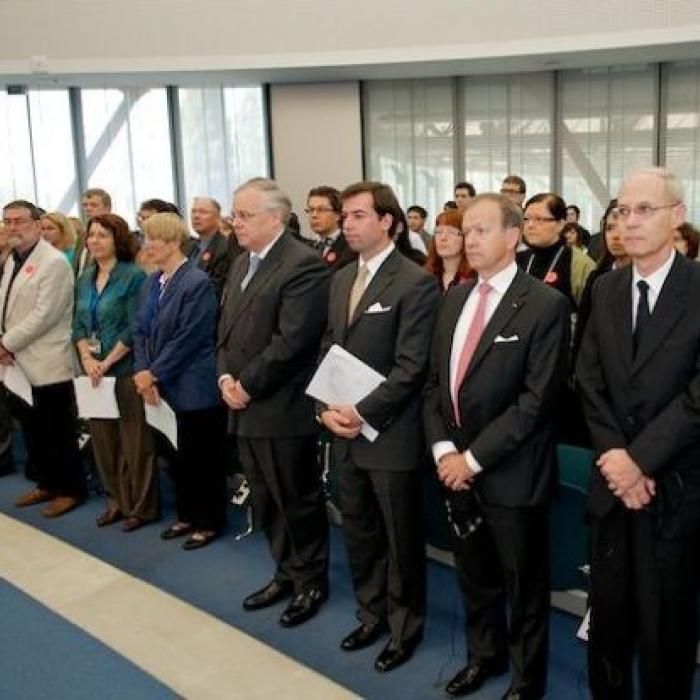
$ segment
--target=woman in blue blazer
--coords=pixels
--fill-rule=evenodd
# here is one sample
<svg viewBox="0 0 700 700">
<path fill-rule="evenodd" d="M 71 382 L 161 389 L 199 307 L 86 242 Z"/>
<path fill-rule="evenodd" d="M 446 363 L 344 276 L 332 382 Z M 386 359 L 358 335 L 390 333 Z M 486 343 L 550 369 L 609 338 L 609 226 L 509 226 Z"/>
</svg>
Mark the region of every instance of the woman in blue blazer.
<svg viewBox="0 0 700 700">
<path fill-rule="evenodd" d="M 171 460 L 171 473 L 175 486 L 177 521 L 160 534 L 164 540 L 190 535 L 183 545 L 184 549 L 195 549 L 210 543 L 224 527 L 226 516 L 226 485 L 223 452 L 226 424 L 226 412 L 220 400 L 216 377 L 215 350 L 216 299 L 213 286 L 207 274 L 190 264 L 182 250 L 189 236 L 182 220 L 177 214 L 161 213 L 150 217 L 144 224 L 147 254 L 156 269 L 144 286 L 134 335 L 135 373 L 134 380 L 138 392 L 148 404 L 157 405 L 161 399 L 167 401 L 177 416 L 178 446 Z"/>
</svg>

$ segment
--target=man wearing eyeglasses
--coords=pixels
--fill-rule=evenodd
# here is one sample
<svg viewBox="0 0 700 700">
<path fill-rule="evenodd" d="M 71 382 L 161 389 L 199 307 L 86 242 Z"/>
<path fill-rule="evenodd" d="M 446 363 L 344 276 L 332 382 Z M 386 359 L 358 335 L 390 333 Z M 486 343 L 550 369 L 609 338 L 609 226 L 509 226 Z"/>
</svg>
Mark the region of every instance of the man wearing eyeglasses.
<svg viewBox="0 0 700 700">
<path fill-rule="evenodd" d="M 245 598 L 243 608 L 252 612 L 291 598 L 279 621 L 285 627 L 297 626 L 316 614 L 327 597 L 328 529 L 317 456 L 318 425 L 315 419 L 314 402 L 304 393 L 315 367 L 321 336 L 325 327 L 330 273 L 315 253 L 284 228 L 292 208 L 289 198 L 274 181 L 255 177 L 234 191 L 232 219 L 238 242 L 246 251 L 233 262 L 227 283 L 220 320 L 217 353 L 219 384 L 223 399 L 231 410 L 231 429 L 237 435 L 240 458 L 250 485 L 254 516 L 265 531 L 276 566 L 272 579 L 261 589 Z"/>
<path fill-rule="evenodd" d="M 592 310 L 579 353 L 577 373 L 596 456 L 589 501 L 592 526 L 591 580 L 589 602 L 591 610 L 588 652 L 590 685 L 594 699 L 633 698 L 633 656 L 638 648 L 641 696 L 650 699 L 686 699 L 691 697 L 697 635 L 697 603 L 699 575 L 700 493 L 700 267 L 674 251 L 674 231 L 685 219 L 682 187 L 672 172 L 664 169 L 647 169 L 633 174 L 621 185 L 617 210 L 623 244 L 633 264 L 600 277 L 593 289 Z"/>
<path fill-rule="evenodd" d="M 341 215 L 341 209 L 340 194 L 336 189 L 329 186 L 320 186 L 310 190 L 307 200 L 306 212 L 310 229 L 319 239 L 317 248 L 327 266 L 334 272 L 356 259 L 356 255 L 349 247 L 340 227 Z"/>
<path fill-rule="evenodd" d="M 85 498 L 85 483 L 77 445 L 75 400 L 72 379 L 74 375 L 70 340 L 73 305 L 73 274 L 67 259 L 41 238 L 39 223 L 40 211 L 28 201 L 16 200 L 4 206 L 3 221 L 13 253 L 6 260 L 0 287 L 0 363 L 8 368 L 14 365 L 25 375 L 31 387 L 33 406 L 14 395 L 10 395 L 11 410 L 22 426 L 29 460 L 34 470 L 37 486 L 18 498 L 14 504 L 20 508 L 49 501 L 42 512 L 45 517 L 57 517 L 76 507 Z"/>
</svg>

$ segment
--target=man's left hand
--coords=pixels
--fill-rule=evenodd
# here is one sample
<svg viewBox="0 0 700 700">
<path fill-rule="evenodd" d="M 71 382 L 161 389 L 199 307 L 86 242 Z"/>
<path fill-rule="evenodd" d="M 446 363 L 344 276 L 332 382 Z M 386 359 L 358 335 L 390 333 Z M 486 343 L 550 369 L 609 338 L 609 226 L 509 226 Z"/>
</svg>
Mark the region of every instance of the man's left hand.
<svg viewBox="0 0 700 700">
<path fill-rule="evenodd" d="M 619 497 L 636 485 L 639 480 L 643 475 L 641 470 L 637 464 L 633 461 L 625 449 L 618 448 L 614 448 L 601 455 L 597 462 L 601 472 L 607 482 L 609 487 L 613 494 Z"/>
</svg>

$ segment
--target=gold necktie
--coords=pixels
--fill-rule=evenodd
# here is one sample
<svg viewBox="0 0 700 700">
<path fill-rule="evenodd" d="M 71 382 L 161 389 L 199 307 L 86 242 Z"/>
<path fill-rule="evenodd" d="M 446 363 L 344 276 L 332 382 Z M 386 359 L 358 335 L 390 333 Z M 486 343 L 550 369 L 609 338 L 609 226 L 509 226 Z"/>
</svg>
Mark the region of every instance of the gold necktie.
<svg viewBox="0 0 700 700">
<path fill-rule="evenodd" d="M 355 311 L 360 300 L 363 295 L 366 288 L 366 282 L 369 271 L 366 264 L 362 262 L 359 266 L 357 274 L 351 290 L 348 312 L 348 323 L 352 320 Z"/>
</svg>

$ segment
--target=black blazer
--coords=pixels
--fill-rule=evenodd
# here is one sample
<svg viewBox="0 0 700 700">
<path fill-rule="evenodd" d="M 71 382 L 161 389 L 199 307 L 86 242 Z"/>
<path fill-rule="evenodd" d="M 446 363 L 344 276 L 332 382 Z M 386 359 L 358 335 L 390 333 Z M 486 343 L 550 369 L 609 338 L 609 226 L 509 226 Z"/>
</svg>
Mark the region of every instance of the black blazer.
<svg viewBox="0 0 700 700">
<path fill-rule="evenodd" d="M 584 409 L 595 450 L 599 455 L 612 448 L 625 448 L 644 473 L 656 480 L 658 492 L 649 507 L 654 514 L 659 533 L 665 537 L 676 537 L 695 530 L 700 524 L 700 306 L 700 265 L 677 254 L 655 305 L 651 320 L 635 356 L 633 352 L 632 325 L 632 266 L 603 275 L 594 285 L 591 314 L 582 343 L 577 365 L 577 376 L 584 401 Z M 589 506 L 595 516 L 604 516 L 618 502 L 596 468 L 592 481 Z"/>
<path fill-rule="evenodd" d="M 217 351 L 218 376 L 227 373 L 239 380 L 252 398 L 247 408 L 233 413 L 235 433 L 245 437 L 290 437 L 316 433 L 318 429 L 314 413 L 314 403 L 304 392 L 314 371 L 320 342 L 326 322 L 330 273 L 315 253 L 288 233 L 283 233 L 265 257 L 244 292 L 239 287 L 248 270 L 249 253 L 242 254 L 233 263 L 225 290 L 219 327 Z"/>
<path fill-rule="evenodd" d="M 429 445 L 450 439 L 460 451 L 470 450 L 484 470 L 474 481 L 476 491 L 487 504 L 515 507 L 537 505 L 547 502 L 555 474 L 554 415 L 560 393 L 565 383 L 570 331 L 570 304 L 564 296 L 519 269 L 485 329 L 473 356 L 458 394 L 462 427 L 456 425 L 450 392 L 450 360 L 454 330 L 469 295 L 476 286 L 476 280 L 453 288 L 447 293 L 439 318 L 432 349 L 430 371 L 425 393 L 424 420 Z M 494 342 L 499 337 L 515 339 L 508 342 Z"/>
<path fill-rule="evenodd" d="M 430 342 L 439 302 L 440 294 L 434 277 L 405 258 L 398 250 L 394 250 L 382 264 L 364 293 L 349 324 L 347 318 L 351 288 L 357 273 L 357 263 L 348 265 L 335 274 L 332 281 L 328 315 L 328 325 L 323 343 L 321 357 L 335 342 L 388 379 L 355 406 L 365 420 L 381 434 L 372 444 L 361 435 L 350 441 L 338 438 L 333 442 L 340 458 L 349 454 L 358 467 L 367 469 L 402 470 L 417 469 L 423 464 L 422 435 L 420 418 L 421 391 L 427 370 Z M 384 310 L 369 314 L 368 309 L 375 305 Z"/>
<path fill-rule="evenodd" d="M 197 267 L 208 274 L 214 286 L 216 294 L 217 302 L 220 302 L 226 282 L 230 266 L 233 258 L 231 246 L 228 239 L 221 232 L 217 231 L 214 235 L 208 247 L 199 257 L 197 263 Z"/>
</svg>

